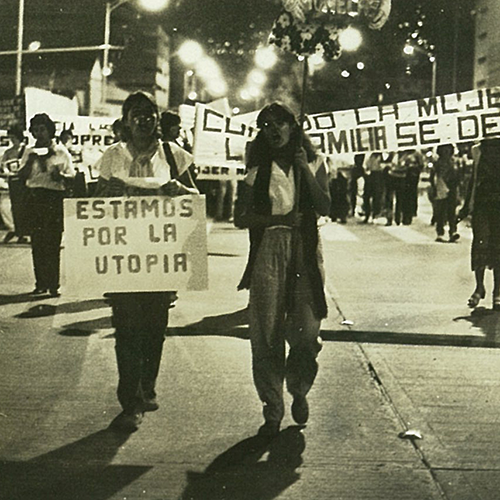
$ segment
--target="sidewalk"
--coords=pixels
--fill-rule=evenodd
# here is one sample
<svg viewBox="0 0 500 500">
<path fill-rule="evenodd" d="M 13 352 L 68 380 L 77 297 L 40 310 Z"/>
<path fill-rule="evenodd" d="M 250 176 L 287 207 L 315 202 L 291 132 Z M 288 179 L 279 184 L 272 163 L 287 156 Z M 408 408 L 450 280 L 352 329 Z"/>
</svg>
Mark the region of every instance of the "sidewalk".
<svg viewBox="0 0 500 500">
<path fill-rule="evenodd" d="M 181 294 L 172 314 L 158 386 L 161 410 L 147 414 L 139 432 L 123 437 L 106 430 L 109 422 L 120 411 L 115 397 L 116 371 L 112 339 L 108 331 L 77 337 L 62 336 L 53 327 L 52 318 L 13 319 L 0 313 L 0 460 L 0 500 L 76 499 L 81 500 L 217 500 L 306 500 L 438 500 L 498 500 L 500 488 L 500 435 L 497 431 L 500 402 L 500 374 L 497 349 L 342 341 L 341 311 L 333 296 L 329 305 L 333 313 L 324 326 L 330 333 L 320 356 L 320 372 L 309 398 L 312 413 L 307 427 L 301 430 L 291 419 L 288 408 L 280 436 L 268 443 L 254 436 L 261 422 L 260 404 L 252 384 L 250 350 L 245 312 L 249 294 L 235 291 L 246 260 L 247 234 L 222 223 L 212 226 L 209 239 L 210 291 Z M 412 429 L 420 432 L 423 439 L 400 439 L 399 433 Z M 17 257 L 29 261 L 29 253 L 24 250 Z M 495 314 L 490 321 L 500 321 Z"/>
</svg>

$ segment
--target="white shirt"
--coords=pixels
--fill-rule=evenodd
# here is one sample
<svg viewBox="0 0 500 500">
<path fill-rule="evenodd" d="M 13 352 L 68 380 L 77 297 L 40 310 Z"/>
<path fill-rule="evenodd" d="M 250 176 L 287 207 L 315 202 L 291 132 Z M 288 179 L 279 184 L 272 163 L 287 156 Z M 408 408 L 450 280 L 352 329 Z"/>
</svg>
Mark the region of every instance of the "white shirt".
<svg viewBox="0 0 500 500">
<path fill-rule="evenodd" d="M 152 177 L 130 177 L 130 170 L 133 160 L 132 155 L 125 142 L 119 142 L 112 145 L 107 149 L 94 167 L 103 179 L 109 180 L 112 176 L 123 180 L 129 185 L 142 188 L 157 188 L 171 180 L 171 175 L 170 166 L 167 161 L 162 143 L 159 143 L 158 149 L 151 158 Z M 193 161 L 192 155 L 176 144 L 169 143 L 180 175 L 186 171 Z"/>
<path fill-rule="evenodd" d="M 272 162 L 269 189 L 269 196 L 271 204 L 271 215 L 286 215 L 293 209 L 295 198 L 295 185 L 293 172 L 293 168 L 290 168 L 288 174 L 283 171 L 276 162 Z M 315 176 L 320 168 L 326 169 L 324 162 L 324 158 L 319 154 L 315 162 L 308 164 L 311 171 Z M 258 167 L 253 167 L 246 173 L 245 181 L 248 185 L 253 186 L 257 175 Z"/>
<path fill-rule="evenodd" d="M 61 173 L 75 175 L 71 157 L 67 150 L 64 146 L 57 144 L 51 145 L 55 154 L 46 159 L 46 171 L 42 171 L 40 161 L 36 160 L 33 162 L 31 172 L 26 182 L 26 186 L 30 188 L 41 188 L 59 191 L 65 191 L 65 185 L 63 179 L 55 181 L 51 178 L 51 174 L 57 170 Z M 30 154 L 37 154 L 35 148 L 29 147 L 25 151 L 21 160 L 21 168 L 25 165 L 29 158 Z"/>
</svg>

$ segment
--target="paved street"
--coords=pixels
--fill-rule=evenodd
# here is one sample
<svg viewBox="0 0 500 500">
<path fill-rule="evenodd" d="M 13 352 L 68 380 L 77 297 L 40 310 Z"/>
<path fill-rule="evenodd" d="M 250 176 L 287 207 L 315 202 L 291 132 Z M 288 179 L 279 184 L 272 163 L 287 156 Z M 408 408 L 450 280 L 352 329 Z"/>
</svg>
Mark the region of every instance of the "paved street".
<svg viewBox="0 0 500 500">
<path fill-rule="evenodd" d="M 254 436 L 261 422 L 260 405 L 252 384 L 246 315 L 247 293 L 235 291 L 246 260 L 248 235 L 226 223 L 209 224 L 209 291 L 182 293 L 172 314 L 158 385 L 160 411 L 147 414 L 140 430 L 129 436 L 117 435 L 106 428 L 120 410 L 115 394 L 117 376 L 109 308 L 98 296 L 76 301 L 64 293 L 57 299 L 34 300 L 25 293 L 33 288 L 30 249 L 25 245 L 0 245 L 0 340 L 0 500 L 76 499 L 81 500 L 217 500 L 304 500 L 435 500 L 498 500 L 500 488 L 500 435 L 497 431 L 500 411 L 500 374 L 498 359 L 500 314 L 491 312 L 491 293 L 473 313 L 465 305 L 474 285 L 469 266 L 470 229 L 460 224 L 461 241 L 454 244 L 436 243 L 427 205 L 423 202 L 419 218 L 411 227 L 362 224 L 358 218 L 343 226 L 329 222 L 322 226 L 330 315 L 323 325 L 324 348 L 320 356 L 320 373 L 310 396 L 311 416 L 307 428 L 298 428 L 287 413 L 279 437 L 268 443 Z M 423 439 L 400 439 L 399 434 L 414 430 Z"/>
</svg>

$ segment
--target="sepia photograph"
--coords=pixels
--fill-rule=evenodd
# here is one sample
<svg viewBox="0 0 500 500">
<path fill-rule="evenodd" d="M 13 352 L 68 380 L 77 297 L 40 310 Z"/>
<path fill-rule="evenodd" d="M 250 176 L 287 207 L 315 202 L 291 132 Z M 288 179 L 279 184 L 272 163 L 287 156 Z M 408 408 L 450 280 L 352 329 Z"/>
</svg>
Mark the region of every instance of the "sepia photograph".
<svg viewBox="0 0 500 500">
<path fill-rule="evenodd" d="M 500 0 L 0 0 L 0 500 L 500 500 L 500 369 L 500 174 Z"/>
</svg>

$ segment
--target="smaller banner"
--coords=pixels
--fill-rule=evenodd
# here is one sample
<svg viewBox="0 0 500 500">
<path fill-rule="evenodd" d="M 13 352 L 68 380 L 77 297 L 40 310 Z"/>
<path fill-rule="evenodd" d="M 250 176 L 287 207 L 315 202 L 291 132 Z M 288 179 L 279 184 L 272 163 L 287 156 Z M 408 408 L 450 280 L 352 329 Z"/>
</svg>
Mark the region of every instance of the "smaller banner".
<svg viewBox="0 0 500 500">
<path fill-rule="evenodd" d="M 250 117 L 229 117 L 204 105 L 196 104 L 196 114 L 193 152 L 195 164 L 200 167 L 209 166 L 227 167 L 244 166 L 245 144 L 257 134 L 257 129 L 250 124 Z"/>
<path fill-rule="evenodd" d="M 136 196 L 132 197 L 64 199 L 65 245 L 63 255 L 66 280 L 65 293 L 76 296 L 89 296 L 111 292 L 164 291 L 173 290 L 207 290 L 208 284 L 207 246 L 205 204 L 205 196 L 184 196 L 172 198 L 161 196 Z"/>
</svg>

